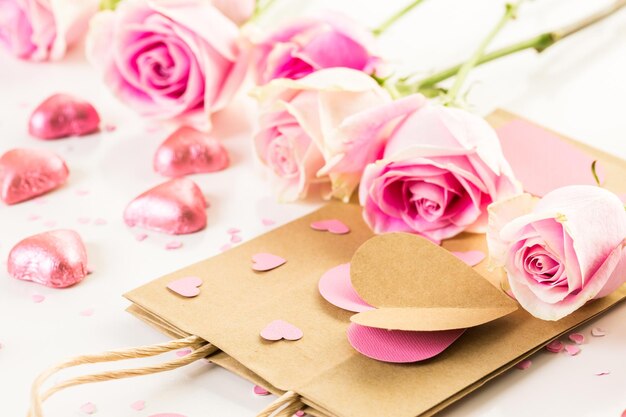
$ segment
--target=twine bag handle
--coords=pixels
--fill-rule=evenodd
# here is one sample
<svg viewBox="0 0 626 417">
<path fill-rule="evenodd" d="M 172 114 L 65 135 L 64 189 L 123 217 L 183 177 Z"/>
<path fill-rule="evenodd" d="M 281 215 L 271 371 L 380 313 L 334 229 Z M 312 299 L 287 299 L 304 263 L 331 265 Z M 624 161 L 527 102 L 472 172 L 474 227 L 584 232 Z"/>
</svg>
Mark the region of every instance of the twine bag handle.
<svg viewBox="0 0 626 417">
<path fill-rule="evenodd" d="M 163 343 L 147 346 L 124 349 L 113 350 L 103 353 L 79 356 L 54 366 L 40 374 L 35 380 L 31 389 L 31 402 L 28 417 L 43 417 L 42 403 L 55 393 L 69 387 L 88 383 L 127 378 L 157 373 L 172 370 L 189 364 L 210 355 L 219 349 L 196 336 L 190 336 L 185 338 Z M 42 386 L 51 376 L 64 369 L 86 364 L 110 362 L 131 359 L 151 357 L 183 348 L 190 348 L 194 349 L 189 355 L 159 364 L 150 366 L 112 371 L 98 373 L 76 377 L 56 384 L 42 394 L 41 392 Z"/>
</svg>

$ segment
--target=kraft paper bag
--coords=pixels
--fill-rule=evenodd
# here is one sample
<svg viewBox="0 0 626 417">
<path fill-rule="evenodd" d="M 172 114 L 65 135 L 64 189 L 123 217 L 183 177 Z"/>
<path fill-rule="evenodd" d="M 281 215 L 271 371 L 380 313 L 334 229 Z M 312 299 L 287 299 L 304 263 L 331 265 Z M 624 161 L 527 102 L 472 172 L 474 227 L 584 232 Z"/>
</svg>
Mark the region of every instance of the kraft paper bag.
<svg viewBox="0 0 626 417">
<path fill-rule="evenodd" d="M 126 294 L 131 303 L 130 312 L 172 337 L 198 335 L 220 349 L 210 360 L 277 394 L 292 390 L 300 395 L 308 413 L 320 417 L 404 417 L 431 416 L 513 366 L 559 336 L 602 313 L 626 297 L 626 285 L 602 299 L 591 302 L 571 315 L 556 322 L 542 321 L 531 316 L 521 308 L 501 318 L 469 329 L 451 346 L 441 354 L 426 361 L 409 364 L 384 363 L 362 356 L 349 345 L 346 331 L 353 313 L 339 309 L 322 298 L 318 290 L 318 280 L 328 269 L 350 261 L 356 250 L 373 235 L 361 218 L 361 208 L 354 203 L 331 202 L 320 209 L 219 255 L 169 274 Z M 626 193 L 626 162 L 583 145 L 571 142 L 598 161 L 604 172 L 604 187 L 619 194 Z M 268 323 L 281 318 L 303 330 L 304 337 L 297 341 L 266 342 L 258 334 Z M 165 288 L 170 281 L 187 276 L 199 276 L 204 281 L 196 298 L 182 298 Z M 443 248 L 452 251 L 487 250 L 484 235 L 463 234 L 443 242 Z M 251 257 L 258 253 L 273 253 L 288 261 L 276 270 L 260 273 L 251 270 Z M 340 235 L 312 230 L 310 223 L 326 219 L 339 219 L 351 228 L 350 234 Z M 473 269 L 499 289 L 504 270 L 487 270 L 487 261 L 483 261 Z M 518 117 L 500 110 L 487 118 L 495 128 Z"/>
</svg>

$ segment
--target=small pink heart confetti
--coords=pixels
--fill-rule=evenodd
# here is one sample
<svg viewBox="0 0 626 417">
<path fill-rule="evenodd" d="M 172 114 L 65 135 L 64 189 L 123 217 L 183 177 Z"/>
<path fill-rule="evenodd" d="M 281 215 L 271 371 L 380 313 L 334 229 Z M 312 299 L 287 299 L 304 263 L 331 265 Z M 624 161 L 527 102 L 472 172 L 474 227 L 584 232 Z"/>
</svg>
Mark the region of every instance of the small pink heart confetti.
<svg viewBox="0 0 626 417">
<path fill-rule="evenodd" d="M 322 231 L 327 231 L 333 234 L 346 234 L 350 232 L 350 228 L 339 220 L 335 219 L 330 219 L 328 220 L 322 220 L 311 223 L 310 227 L 315 230 Z"/>
<path fill-rule="evenodd" d="M 240 229 L 234 228 L 229 228 L 227 231 L 227 233 L 231 235 L 235 234 L 239 234 L 241 232 Z"/>
<path fill-rule="evenodd" d="M 80 411 L 84 412 L 82 413 L 91 414 L 89 415 L 96 413 L 97 410 L 95 404 L 91 403 L 92 402 L 87 402 L 80 407 Z"/>
<path fill-rule="evenodd" d="M 31 298 L 34 303 L 40 303 L 44 301 L 46 297 L 44 295 L 38 294 L 34 294 L 30 296 L 32 297 Z"/>
<path fill-rule="evenodd" d="M 190 348 L 186 348 L 176 351 L 175 354 L 179 357 L 183 357 L 188 355 L 192 353 L 192 349 Z"/>
<path fill-rule="evenodd" d="M 193 276 L 188 277 L 181 278 L 171 282 L 167 286 L 167 288 L 176 293 L 184 297 L 190 298 L 195 297 L 201 293 L 199 288 L 203 282 L 201 278 Z"/>
<path fill-rule="evenodd" d="M 256 385 L 254 387 L 254 393 L 257 395 L 261 396 L 265 396 L 271 394 L 266 389 L 260 386 Z"/>
<path fill-rule="evenodd" d="M 610 373 L 610 371 L 600 371 L 595 373 L 596 376 L 602 376 L 609 375 Z"/>
<path fill-rule="evenodd" d="M 452 254 L 470 266 L 474 266 L 478 264 L 485 259 L 486 255 L 481 251 L 475 250 L 463 252 L 452 252 Z"/>
<path fill-rule="evenodd" d="M 145 401 L 143 400 L 139 400 L 134 402 L 129 406 L 134 410 L 138 411 L 142 411 L 145 407 Z"/>
<path fill-rule="evenodd" d="M 300 339 L 303 337 L 303 333 L 300 329 L 293 325 L 283 320 L 275 320 L 270 323 L 261 331 L 260 336 L 264 339 L 270 341 L 277 341 L 283 339 L 291 341 L 295 341 Z"/>
<path fill-rule="evenodd" d="M 591 329 L 591 335 L 595 337 L 602 337 L 606 335 L 606 331 L 604 329 L 597 327 L 595 327 Z"/>
<path fill-rule="evenodd" d="M 297 412 L 296 410 L 295 416 L 300 417 L 301 417 L 305 416 L 305 412 L 302 410 L 298 410 Z"/>
<path fill-rule="evenodd" d="M 584 335 L 583 335 L 579 333 L 573 333 L 568 336 L 569 339 L 579 345 L 584 343 L 585 340 Z"/>
<path fill-rule="evenodd" d="M 175 250 L 181 248 L 183 245 L 184 244 L 180 241 L 175 240 L 169 242 L 164 246 L 166 250 Z"/>
<path fill-rule="evenodd" d="M 580 353 L 581 349 L 577 346 L 575 345 L 571 345 L 567 344 L 569 345 L 565 345 L 564 350 L 565 348 L 565 352 L 571 356 L 574 356 Z"/>
<path fill-rule="evenodd" d="M 525 370 L 531 367 L 532 363 L 533 362 L 529 359 L 526 359 L 516 364 L 516 368 L 520 370 Z"/>
<path fill-rule="evenodd" d="M 96 132 L 99 128 L 100 118 L 96 110 L 90 103 L 67 94 L 54 94 L 41 103 L 34 111 L 30 117 L 29 122 L 29 133 L 34 136 L 43 139 L 58 139 L 70 136 L 80 136 Z"/>
<path fill-rule="evenodd" d="M 285 259 L 279 256 L 268 253 L 259 253 L 252 256 L 252 263 L 253 261 L 252 269 L 259 272 L 268 271 L 274 269 L 286 263 Z"/>
<path fill-rule="evenodd" d="M 265 218 L 264 217 L 261 221 L 263 225 L 268 226 L 274 225 L 275 223 L 275 221 L 271 219 Z"/>
<path fill-rule="evenodd" d="M 231 235 L 231 240 L 230 238 L 231 243 L 239 243 L 243 240 L 242 239 L 240 236 L 236 235 L 232 234 L 234 235 Z"/>
<path fill-rule="evenodd" d="M 553 353 L 557 353 L 561 352 L 564 348 L 564 346 L 562 342 L 558 340 L 554 340 L 547 345 L 546 346 L 546 350 Z"/>
<path fill-rule="evenodd" d="M 109 132 L 114 132 L 117 128 L 117 126 L 113 124 L 109 123 L 105 123 L 107 124 L 104 124 L 103 129 L 106 132 L 111 133 Z"/>
<path fill-rule="evenodd" d="M 144 233 L 140 233 L 136 235 L 135 234 L 135 239 L 140 242 L 148 238 L 148 235 Z"/>
</svg>

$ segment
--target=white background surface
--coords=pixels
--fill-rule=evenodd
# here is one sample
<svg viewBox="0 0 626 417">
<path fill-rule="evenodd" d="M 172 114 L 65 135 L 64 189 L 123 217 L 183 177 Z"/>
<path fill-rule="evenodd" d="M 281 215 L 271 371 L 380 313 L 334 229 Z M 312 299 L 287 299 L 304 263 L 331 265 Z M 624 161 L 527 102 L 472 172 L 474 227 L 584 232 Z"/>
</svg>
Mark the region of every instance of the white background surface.
<svg viewBox="0 0 626 417">
<path fill-rule="evenodd" d="M 217 121 L 217 135 L 223 137 L 233 159 L 232 167 L 221 173 L 194 177 L 211 203 L 207 230 L 178 238 L 185 244 L 180 250 L 166 251 L 163 246 L 174 238 L 152 232 L 144 243 L 133 239 L 139 231 L 126 228 L 122 220 L 123 207 L 136 195 L 163 180 L 150 169 L 154 150 L 173 128 L 144 121 L 114 101 L 84 60 L 80 47 L 59 64 L 26 64 L 0 54 L 0 152 L 18 146 L 51 149 L 64 156 L 72 172 L 68 185 L 42 199 L 0 209 L 0 259 L 4 260 L 13 244 L 25 237 L 50 228 L 49 223 L 77 230 L 85 239 L 94 273 L 76 288 L 55 290 L 11 279 L 2 267 L 0 279 L 0 416 L 15 417 L 26 414 L 30 383 L 39 371 L 65 358 L 78 354 L 165 341 L 165 337 L 123 311 L 127 305 L 121 294 L 163 274 L 215 254 L 228 241 L 227 228 L 238 227 L 246 240 L 271 229 L 261 224 L 261 218 L 273 218 L 278 226 L 311 210 L 320 203 L 277 205 L 252 158 L 250 134 L 255 104 L 244 93 Z M 626 159 L 626 10 L 610 20 L 548 50 L 541 57 L 528 51 L 475 71 L 469 100 L 483 115 L 497 107 L 503 107 Z M 581 331 L 588 337 L 578 357 L 542 352 L 533 357 L 533 366 L 526 371 L 512 370 L 440 415 L 448 417 L 472 416 L 507 417 L 538 415 L 619 416 L 626 407 L 626 305 L 621 305 Z M 80 406 L 88 400 L 96 404 L 98 417 L 144 417 L 172 411 L 189 417 L 224 416 L 255 416 L 272 398 L 255 396 L 249 383 L 210 365 L 198 363 L 170 373 L 73 388 L 52 398 L 46 405 L 46 417 L 81 417 Z M 491 0 L 439 0 L 426 3 L 381 38 L 379 49 L 396 65 L 426 73 L 465 58 L 502 12 L 502 2 Z M 117 125 L 117 131 L 78 139 L 43 142 L 27 136 L 27 119 L 32 108 L 55 91 L 75 93 L 95 103 L 105 123 Z M 568 22 L 608 2 L 592 0 L 539 0 L 523 5 L 518 21 L 507 27 L 495 43 L 501 45 Z M 368 1 L 337 0 L 306 2 L 309 9 L 333 8 L 346 11 L 354 18 L 374 27 L 389 12 L 402 6 L 406 0 Z M 303 13 L 304 2 L 280 0 L 276 11 Z M 597 325 L 609 330 L 605 338 L 590 338 L 589 328 Z M 107 219 L 107 225 L 80 224 L 79 217 Z M 137 413 L 128 406 L 140 398 L 146 401 L 146 410 Z M 46 300 L 37 305 L 30 297 L 34 294 L 45 294 Z M 94 315 L 85 318 L 79 312 L 93 307 Z M 611 371 L 610 375 L 594 376 L 598 371 Z M 42 216 L 39 220 L 27 220 L 32 215 Z"/>
</svg>

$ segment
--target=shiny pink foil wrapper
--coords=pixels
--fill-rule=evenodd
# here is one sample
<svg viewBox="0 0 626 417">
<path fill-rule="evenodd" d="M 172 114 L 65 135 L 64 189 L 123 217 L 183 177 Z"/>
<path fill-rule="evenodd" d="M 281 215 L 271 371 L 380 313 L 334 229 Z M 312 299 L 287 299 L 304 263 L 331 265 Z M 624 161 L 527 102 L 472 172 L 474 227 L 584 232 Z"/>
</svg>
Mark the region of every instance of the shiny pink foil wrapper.
<svg viewBox="0 0 626 417">
<path fill-rule="evenodd" d="M 64 184 L 68 177 L 69 171 L 64 161 L 58 155 L 45 150 L 23 149 L 19 148 L 10 150 L 0 157 L 0 198 L 7 204 L 15 204 L 46 193 Z"/>
<path fill-rule="evenodd" d="M 167 177 L 178 177 L 191 174 L 213 172 L 222 170 L 228 167 L 229 163 L 228 153 L 219 140 L 189 126 L 182 126 L 171 134 L 158 148 L 154 157 L 153 165 L 156 172 Z"/>
<path fill-rule="evenodd" d="M 83 280 L 88 273 L 87 258 L 86 250 L 81 238 L 75 231 L 60 229 L 46 232 L 31 236 L 21 241 L 13 247 L 9 254 L 7 265 L 9 274 L 17 279 L 33 282 L 55 288 L 63 288 L 71 286 Z"/>
<path fill-rule="evenodd" d="M 182 177 L 165 182 L 145 192 L 130 202 L 124 213 L 124 220 L 128 226 L 136 226 L 171 234 L 186 234 L 196 232 L 206 227 L 207 218 L 206 211 L 207 205 L 201 190 L 192 180 Z"/>
<path fill-rule="evenodd" d="M 95 108 L 88 102 L 66 94 L 54 94 L 41 103 L 34 111 L 29 120 L 29 133 L 37 138 L 46 139 L 58 139 L 71 136 L 80 136 L 95 132 L 99 130 L 100 117 Z"/>
</svg>

